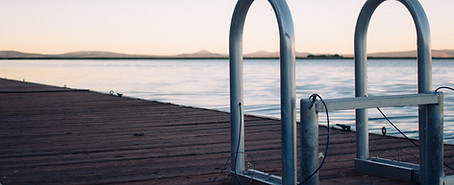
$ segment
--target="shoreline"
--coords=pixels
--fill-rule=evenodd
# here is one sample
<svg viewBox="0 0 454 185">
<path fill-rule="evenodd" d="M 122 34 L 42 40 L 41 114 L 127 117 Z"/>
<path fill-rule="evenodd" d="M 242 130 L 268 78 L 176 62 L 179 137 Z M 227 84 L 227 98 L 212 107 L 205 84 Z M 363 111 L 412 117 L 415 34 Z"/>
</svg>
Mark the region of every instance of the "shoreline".
<svg viewBox="0 0 454 185">
<path fill-rule="evenodd" d="M 0 60 L 152 60 L 156 59 L 163 60 L 190 60 L 194 59 L 199 60 L 208 60 L 225 59 L 229 59 L 229 57 L 12 57 L 10 58 L 0 58 Z M 354 59 L 354 57 L 296 57 L 296 59 L 310 60 L 325 59 L 333 60 L 340 59 Z M 418 59 L 415 57 L 368 57 L 368 59 Z M 245 57 L 242 59 L 261 59 L 265 60 L 274 59 L 279 59 L 279 57 Z M 454 57 L 432 57 L 432 59 L 454 59 Z"/>
</svg>

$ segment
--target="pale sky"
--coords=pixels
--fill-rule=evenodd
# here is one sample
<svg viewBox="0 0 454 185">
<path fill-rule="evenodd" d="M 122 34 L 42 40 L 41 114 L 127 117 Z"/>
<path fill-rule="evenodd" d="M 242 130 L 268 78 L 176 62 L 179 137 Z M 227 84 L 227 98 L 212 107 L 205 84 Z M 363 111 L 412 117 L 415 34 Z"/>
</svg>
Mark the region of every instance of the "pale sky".
<svg viewBox="0 0 454 185">
<path fill-rule="evenodd" d="M 13 50 L 36 53 L 55 54 L 77 51 L 108 51 L 133 54 L 153 54 L 160 55 L 189 53 L 204 50 L 228 54 L 228 39 L 230 20 L 237 0 L 59 0 L 0 0 L 0 50 Z M 365 0 L 287 0 L 292 13 L 295 27 L 296 49 L 298 52 L 352 54 L 354 29 L 357 17 Z M 372 18 L 368 39 L 368 52 L 416 50 L 415 28 L 410 15 L 402 4 L 394 0 L 390 0 L 380 6 Z M 277 23 L 271 7 L 266 0 L 255 0 L 249 12 L 246 23 L 244 39 L 244 52 L 265 51 L 278 51 L 279 47 Z M 432 49 L 454 49 L 454 0 L 420 0 L 430 21 L 432 36 Z"/>
</svg>

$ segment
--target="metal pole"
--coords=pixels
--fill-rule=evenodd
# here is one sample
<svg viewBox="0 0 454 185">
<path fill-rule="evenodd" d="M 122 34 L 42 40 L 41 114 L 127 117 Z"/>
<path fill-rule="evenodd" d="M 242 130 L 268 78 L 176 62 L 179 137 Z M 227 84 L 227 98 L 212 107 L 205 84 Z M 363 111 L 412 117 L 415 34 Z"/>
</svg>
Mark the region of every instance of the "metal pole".
<svg viewBox="0 0 454 185">
<path fill-rule="evenodd" d="M 300 112 L 301 122 L 300 126 L 301 128 L 300 132 L 301 154 L 301 162 L 300 160 L 301 170 L 300 172 L 301 176 L 301 181 L 303 181 L 310 177 L 317 169 L 319 165 L 318 163 L 319 147 L 318 138 L 319 140 L 319 124 L 318 113 L 316 110 L 316 105 L 309 99 L 302 99 L 300 102 Z M 318 172 L 304 183 L 306 185 L 319 185 L 319 174 Z"/>
<path fill-rule="evenodd" d="M 427 123 L 424 128 L 420 128 L 426 130 L 426 135 L 423 140 L 420 139 L 421 144 L 420 149 L 421 151 L 425 151 L 420 154 L 421 183 L 422 184 L 443 184 L 444 171 L 443 170 L 443 110 L 443 95 L 441 92 L 439 98 L 439 104 L 435 104 L 427 105 Z"/>
<path fill-rule="evenodd" d="M 243 101 L 243 59 L 242 46 L 243 34 L 245 18 L 249 8 L 253 1 L 254 0 L 241 0 L 238 1 L 233 14 L 230 29 L 229 51 L 230 67 L 230 102 L 231 124 L 231 168 L 233 173 L 241 173 L 245 171 L 244 160 L 244 136 Z"/>
<path fill-rule="evenodd" d="M 281 111 L 282 145 L 282 168 L 283 180 L 282 184 L 288 185 L 297 183 L 296 154 L 296 108 L 295 65 L 295 44 L 293 20 L 287 4 L 285 0 L 268 0 L 274 10 L 278 22 L 280 35 L 281 91 Z M 229 52 L 230 54 L 230 92 L 231 96 L 230 100 L 231 118 L 231 152 L 232 160 L 237 159 L 235 163 L 231 163 L 233 172 L 244 172 L 244 136 L 243 111 L 242 107 L 243 98 L 242 59 L 242 40 L 245 18 L 253 0 L 239 0 L 235 8 L 231 23 Z"/>
<path fill-rule="evenodd" d="M 443 139 L 438 138 L 440 133 L 438 126 L 433 124 L 440 124 L 442 129 L 442 121 L 437 121 L 437 115 L 432 115 L 439 111 L 434 111 L 434 109 L 439 109 L 431 105 L 421 105 L 418 112 L 419 118 L 419 129 L 420 151 L 420 162 L 421 178 L 422 184 L 440 184 L 441 171 L 439 167 L 440 159 L 442 165 L 443 161 L 442 152 L 439 151 L 443 144 Z M 424 10 L 419 2 L 415 0 L 400 0 L 400 2 L 404 4 L 411 14 L 413 18 L 417 33 L 417 45 L 418 75 L 418 93 L 428 93 L 431 91 L 432 81 L 432 67 L 431 44 L 431 37 L 430 28 L 427 17 Z M 441 158 L 436 159 L 436 158 L 441 156 Z M 441 136 L 443 134 L 441 129 Z"/>
<path fill-rule="evenodd" d="M 404 4 L 411 14 L 416 28 L 417 34 L 417 49 L 418 71 L 418 93 L 427 93 L 431 91 L 432 79 L 432 67 L 431 44 L 431 37 L 430 26 L 427 17 L 423 8 L 419 1 L 415 0 L 398 0 L 403 4 Z"/>
<path fill-rule="evenodd" d="M 362 8 L 356 24 L 354 40 L 355 64 L 355 97 L 367 97 L 367 46 L 367 33 L 369 24 L 371 17 L 375 10 L 384 0 L 368 0 Z M 368 125 L 368 120 L 367 109 L 356 109 L 356 142 L 356 157 L 359 159 L 369 159 L 369 148 Z"/>
<path fill-rule="evenodd" d="M 272 6 L 275 12 L 278 21 L 280 40 L 280 68 L 281 90 L 281 114 L 282 162 L 282 171 L 283 185 L 287 185 L 296 184 L 297 180 L 297 156 L 296 127 L 296 101 L 295 68 L 295 42 L 293 20 L 289 9 L 285 0 L 269 0 L 269 2 Z"/>
</svg>

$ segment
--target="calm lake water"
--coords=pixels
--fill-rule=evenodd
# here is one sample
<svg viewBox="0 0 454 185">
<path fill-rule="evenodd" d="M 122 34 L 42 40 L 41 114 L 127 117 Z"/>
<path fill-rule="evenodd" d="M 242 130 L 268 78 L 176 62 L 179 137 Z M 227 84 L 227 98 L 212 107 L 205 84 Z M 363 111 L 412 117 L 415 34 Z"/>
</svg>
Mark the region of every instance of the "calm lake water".
<svg viewBox="0 0 454 185">
<path fill-rule="evenodd" d="M 187 59 L 171 60 L 163 60 L 0 60 L 0 77 L 72 88 L 83 88 L 104 93 L 108 93 L 112 90 L 126 96 L 198 107 L 229 111 L 229 65 L 227 59 L 211 60 L 191 60 Z M 296 60 L 296 86 L 297 99 L 307 98 L 313 93 L 318 93 L 325 99 L 349 97 L 354 97 L 354 64 L 352 59 L 312 60 Z M 279 60 L 244 60 L 244 77 L 245 113 L 262 116 L 278 118 L 280 115 Z M 369 96 L 417 93 L 416 59 L 389 59 L 383 60 L 376 59 L 368 61 Z M 417 138 L 418 134 L 417 113 L 417 107 L 382 108 L 391 120 L 410 137 Z M 449 86 L 454 87 L 454 59 L 434 59 L 433 64 L 433 89 L 442 86 Z M 445 142 L 454 143 L 454 92 L 445 91 L 444 125 Z M 370 124 L 370 131 L 374 133 L 381 133 L 381 128 L 386 127 L 389 135 L 399 135 L 386 121 L 376 109 L 369 109 Z M 341 123 L 350 125 L 354 128 L 354 111 L 339 111 L 330 113 L 331 124 Z M 324 114 L 320 114 L 321 124 L 326 124 Z M 299 100 L 296 107 L 299 113 Z"/>
</svg>

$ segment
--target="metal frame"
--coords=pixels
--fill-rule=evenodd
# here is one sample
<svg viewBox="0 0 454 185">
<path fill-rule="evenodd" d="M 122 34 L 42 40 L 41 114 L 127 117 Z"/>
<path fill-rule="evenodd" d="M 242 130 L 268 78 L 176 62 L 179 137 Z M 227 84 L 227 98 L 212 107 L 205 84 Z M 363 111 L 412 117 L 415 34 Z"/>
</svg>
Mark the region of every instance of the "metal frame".
<svg viewBox="0 0 454 185">
<path fill-rule="evenodd" d="M 420 156 L 421 184 L 440 184 L 443 173 L 443 123 L 441 106 L 434 106 L 422 104 L 419 107 L 419 128 L 420 150 Z M 429 93 L 431 90 L 432 76 L 432 62 L 430 40 L 430 29 L 427 17 L 420 3 L 416 0 L 399 0 L 409 11 L 414 21 L 417 33 L 417 39 L 418 81 L 418 93 Z M 369 0 L 364 4 L 357 21 L 355 35 L 355 97 L 367 97 L 367 54 L 366 49 L 367 31 L 371 17 L 377 7 L 386 0 Z M 356 109 L 357 152 L 357 160 L 369 160 L 368 126 L 367 122 L 368 118 L 366 109 Z M 356 168 L 360 168 L 357 164 Z"/>
<path fill-rule="evenodd" d="M 397 174 L 396 176 L 406 176 L 414 181 L 419 181 L 423 184 L 442 184 L 444 179 L 443 168 L 443 101 L 442 94 L 436 93 L 431 94 L 432 67 L 430 40 L 430 29 L 426 15 L 422 7 L 417 0 L 398 0 L 408 9 L 412 16 L 417 30 L 418 60 L 418 94 L 410 95 L 369 98 L 367 94 L 367 64 L 366 39 L 368 26 L 372 15 L 376 8 L 386 0 L 368 0 L 363 7 L 358 18 L 355 33 L 355 99 L 340 99 L 327 104 L 328 110 L 356 108 L 357 150 L 355 169 L 378 175 Z M 232 174 L 236 177 L 232 180 L 232 184 L 251 184 L 259 182 L 265 184 L 297 184 L 296 155 L 295 66 L 294 26 L 288 6 L 284 0 L 268 0 L 275 12 L 278 22 L 280 37 L 281 93 L 282 163 L 282 178 L 255 170 L 245 171 L 244 160 L 244 128 L 243 67 L 242 40 L 245 18 L 253 0 L 239 0 L 234 11 L 231 24 L 229 48 L 230 60 L 230 93 L 231 129 L 231 142 Z M 419 111 L 420 164 L 418 172 L 418 165 L 403 163 L 382 159 L 369 159 L 368 126 L 367 108 L 383 106 L 405 106 L 407 105 L 419 105 Z M 319 103 L 314 106 L 310 105 L 313 101 L 301 100 L 302 141 L 301 146 L 302 159 L 310 159 L 301 161 L 302 171 L 302 178 L 310 174 L 317 165 L 318 145 L 318 133 L 313 130 L 318 130 L 318 115 Z M 307 183 L 318 184 L 318 173 Z"/>
<path fill-rule="evenodd" d="M 420 157 L 420 165 L 383 159 L 379 158 L 355 159 L 355 168 L 356 170 L 383 177 L 418 182 L 422 184 L 439 184 L 443 182 L 444 173 L 443 172 L 443 93 L 421 93 L 417 94 L 368 97 L 347 98 L 324 100 L 328 111 L 355 109 L 363 109 L 381 107 L 418 106 L 427 106 L 427 123 L 433 127 L 426 131 L 426 138 L 431 138 L 431 145 L 425 146 L 429 155 L 424 159 Z M 318 100 L 314 102 L 308 99 L 301 99 L 301 126 L 303 130 L 314 125 L 318 125 L 318 112 L 325 112 L 325 106 Z M 308 133 L 301 132 L 301 134 L 308 134 L 311 139 L 301 140 L 301 152 L 302 158 L 306 156 L 317 155 L 317 151 L 304 147 L 313 140 L 318 140 L 318 135 L 312 135 Z M 307 162 L 308 166 L 302 165 L 302 171 L 306 171 L 313 172 L 318 162 L 317 158 L 312 158 L 311 163 Z M 423 160 L 428 160 L 431 164 L 425 166 L 421 165 Z M 420 145 L 426 144 L 421 141 Z M 303 116 L 307 117 L 304 120 Z"/>
<path fill-rule="evenodd" d="M 430 29 L 427 17 L 420 3 L 416 0 L 398 0 L 408 9 L 411 14 L 415 24 L 417 32 L 417 45 L 418 53 L 417 57 L 418 61 L 418 93 L 426 93 L 431 91 L 432 71 L 432 65 L 430 41 Z M 355 49 L 355 97 L 367 97 L 367 51 L 366 47 L 367 43 L 367 31 L 371 17 L 378 6 L 386 0 L 367 0 L 361 11 L 357 21 L 355 32 L 354 51 Z M 357 136 L 357 158 L 361 159 L 365 159 L 369 157 L 368 150 L 368 131 L 367 120 L 368 118 L 366 109 L 358 109 L 356 112 L 356 127 L 358 135 Z M 422 106 L 419 115 L 421 124 L 425 124 L 424 112 L 426 107 Z"/>
<path fill-rule="evenodd" d="M 280 41 L 280 68 L 281 90 L 281 102 L 282 166 L 282 184 L 288 185 L 297 183 L 296 146 L 296 110 L 295 106 L 296 102 L 295 73 L 295 49 L 294 28 L 291 13 L 285 0 L 268 0 L 274 10 L 278 22 Z M 244 164 L 244 116 L 243 79 L 243 66 L 242 41 L 245 19 L 250 6 L 254 0 L 239 0 L 236 5 L 233 15 L 230 28 L 229 54 L 230 56 L 230 102 L 231 124 L 231 143 L 232 173 L 237 177 L 233 179 L 234 185 L 238 183 L 239 176 L 247 176 Z"/>
</svg>

